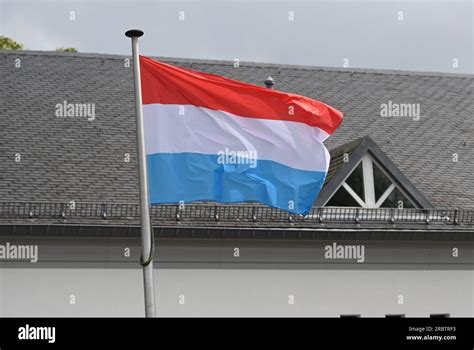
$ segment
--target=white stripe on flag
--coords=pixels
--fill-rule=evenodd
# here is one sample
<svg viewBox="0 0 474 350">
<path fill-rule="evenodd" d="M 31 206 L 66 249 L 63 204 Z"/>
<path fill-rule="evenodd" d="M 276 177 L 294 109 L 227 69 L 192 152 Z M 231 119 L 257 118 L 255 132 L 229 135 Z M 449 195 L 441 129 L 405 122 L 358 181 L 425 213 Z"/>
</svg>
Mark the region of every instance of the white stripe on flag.
<svg viewBox="0 0 474 350">
<path fill-rule="evenodd" d="M 320 129 L 296 122 L 241 117 L 225 112 L 189 105 L 149 104 L 143 106 L 144 116 L 146 148 L 147 154 L 166 153 L 182 153 L 186 152 L 206 154 L 219 154 L 227 149 L 234 152 L 243 151 L 254 151 L 258 160 L 271 160 L 290 167 L 303 170 L 327 172 L 330 157 L 322 142 L 328 137 L 327 133 Z"/>
</svg>

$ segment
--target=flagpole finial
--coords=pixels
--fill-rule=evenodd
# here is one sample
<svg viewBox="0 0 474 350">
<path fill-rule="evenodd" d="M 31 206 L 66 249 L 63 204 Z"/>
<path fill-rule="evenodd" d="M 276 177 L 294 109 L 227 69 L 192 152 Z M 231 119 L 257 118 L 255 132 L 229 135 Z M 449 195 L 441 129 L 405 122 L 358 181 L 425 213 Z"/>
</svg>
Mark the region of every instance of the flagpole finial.
<svg viewBox="0 0 474 350">
<path fill-rule="evenodd" d="M 144 32 L 142 30 L 136 29 L 131 29 L 127 31 L 126 30 L 125 35 L 130 38 L 135 37 L 140 37 L 144 35 Z"/>
</svg>

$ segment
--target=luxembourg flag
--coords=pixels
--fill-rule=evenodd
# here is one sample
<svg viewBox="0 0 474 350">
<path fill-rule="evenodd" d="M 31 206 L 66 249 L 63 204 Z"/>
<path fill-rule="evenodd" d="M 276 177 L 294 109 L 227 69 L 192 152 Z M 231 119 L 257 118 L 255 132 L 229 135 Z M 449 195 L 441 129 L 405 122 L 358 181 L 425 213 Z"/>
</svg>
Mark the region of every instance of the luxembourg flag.
<svg viewBox="0 0 474 350">
<path fill-rule="evenodd" d="M 343 113 L 321 102 L 305 97 L 245 83 L 214 75 L 177 67 L 140 56 L 140 69 L 150 200 L 151 204 L 208 201 L 229 203 L 242 202 L 258 202 L 296 214 L 307 214 L 323 186 L 331 157 L 322 142 L 335 131 L 342 122 Z"/>
</svg>

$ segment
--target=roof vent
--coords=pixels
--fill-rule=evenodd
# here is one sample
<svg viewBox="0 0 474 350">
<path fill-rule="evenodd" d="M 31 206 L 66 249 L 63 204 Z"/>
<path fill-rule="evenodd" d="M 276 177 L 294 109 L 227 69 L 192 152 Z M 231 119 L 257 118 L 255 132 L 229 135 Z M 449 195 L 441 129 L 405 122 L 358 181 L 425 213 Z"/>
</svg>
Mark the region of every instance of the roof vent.
<svg viewBox="0 0 474 350">
<path fill-rule="evenodd" d="M 274 79 L 270 76 L 264 81 L 265 86 L 270 89 L 273 89 L 273 86 L 275 83 Z"/>
</svg>

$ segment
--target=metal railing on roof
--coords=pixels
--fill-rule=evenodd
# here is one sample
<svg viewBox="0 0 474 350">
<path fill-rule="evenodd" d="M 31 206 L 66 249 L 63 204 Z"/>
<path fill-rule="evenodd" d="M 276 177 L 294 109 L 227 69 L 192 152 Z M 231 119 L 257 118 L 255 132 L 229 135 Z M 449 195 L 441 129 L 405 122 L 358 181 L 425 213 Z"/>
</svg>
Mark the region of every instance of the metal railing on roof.
<svg viewBox="0 0 474 350">
<path fill-rule="evenodd" d="M 314 223 L 335 222 L 358 223 L 384 222 L 389 223 L 422 223 L 427 224 L 436 223 L 474 225 L 474 211 L 451 209 L 406 209 L 384 208 L 373 209 L 340 207 L 329 207 L 313 208 L 308 215 L 304 216 L 291 214 L 282 210 L 261 205 L 243 204 L 234 205 L 193 203 L 182 205 L 151 205 L 150 215 L 153 222 L 166 221 L 182 221 L 247 222 L 271 223 L 278 222 L 303 223 Z M 138 220 L 140 216 L 139 204 L 131 203 L 48 202 L 0 202 L 0 218 L 59 219 L 96 219 L 101 218 L 105 220 Z"/>
</svg>

